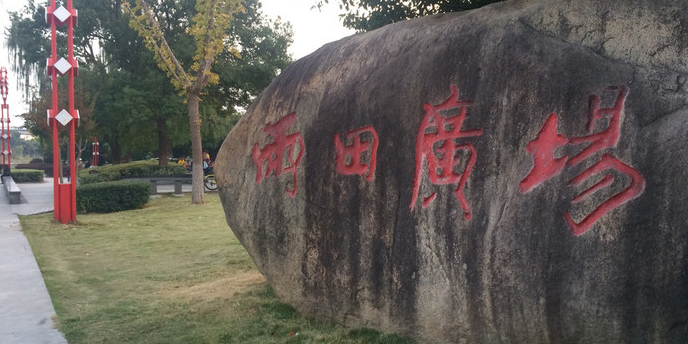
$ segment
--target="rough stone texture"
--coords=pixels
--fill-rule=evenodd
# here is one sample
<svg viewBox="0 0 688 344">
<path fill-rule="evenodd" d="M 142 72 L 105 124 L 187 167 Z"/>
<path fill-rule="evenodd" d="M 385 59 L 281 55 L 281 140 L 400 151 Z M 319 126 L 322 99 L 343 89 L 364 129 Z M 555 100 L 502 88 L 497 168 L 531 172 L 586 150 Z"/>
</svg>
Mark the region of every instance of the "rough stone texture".
<svg viewBox="0 0 688 344">
<path fill-rule="evenodd" d="M 683 343 L 688 337 L 688 179 L 685 174 L 688 169 L 688 5 L 683 1 L 573 1 L 512 1 L 460 14 L 442 15 L 403 22 L 331 43 L 287 68 L 259 98 L 228 136 L 218 156 L 215 170 L 227 220 L 279 297 L 305 314 L 333 318 L 353 326 L 364 326 L 408 334 L 424 343 Z M 417 143 L 439 131 L 462 137 L 433 145 L 439 164 L 456 155 L 454 172 L 465 177 L 441 185 L 427 166 L 433 153 L 417 149 Z M 457 100 L 473 100 L 465 106 L 465 121 L 460 123 L 461 107 L 439 113 L 455 124 L 424 130 L 425 105 Z M 618 142 L 600 146 L 574 163 L 570 161 L 589 145 L 573 139 L 619 127 Z M 575 235 L 564 217 L 568 211 L 576 223 L 593 212 L 601 216 Z M 348 159 L 337 153 L 336 134 L 347 148 L 356 142 L 370 145 Z M 574 204 L 574 199 L 608 173 L 616 180 Z M 534 153 L 540 161 L 539 183 L 520 185 L 534 168 Z M 599 95 L 599 109 L 615 108 L 620 111 L 601 111 L 588 132 L 589 111 L 595 108 L 595 95 Z M 601 161 L 609 162 L 604 173 L 587 176 L 582 172 Z M 338 160 L 363 171 L 361 175 L 338 173 Z M 543 128 L 551 113 L 557 116 L 558 126 Z M 375 171 L 370 175 L 373 143 L 377 143 Z M 458 185 L 466 199 L 465 210 L 454 192 Z M 344 139 L 348 132 L 362 128 L 352 139 Z M 612 197 L 628 188 L 630 195 Z M 436 199 L 421 204 L 434 191 Z M 265 161 L 275 158 L 274 171 Z M 579 175 L 582 183 L 568 183 Z M 454 84 L 459 94 L 449 96 Z"/>
</svg>

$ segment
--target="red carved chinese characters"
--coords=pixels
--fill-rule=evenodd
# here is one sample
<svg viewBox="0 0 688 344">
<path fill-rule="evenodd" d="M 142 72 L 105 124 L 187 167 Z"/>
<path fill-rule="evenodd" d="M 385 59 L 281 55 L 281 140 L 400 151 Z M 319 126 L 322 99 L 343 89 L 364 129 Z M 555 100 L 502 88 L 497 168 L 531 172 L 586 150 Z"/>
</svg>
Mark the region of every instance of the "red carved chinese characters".
<svg viewBox="0 0 688 344">
<path fill-rule="evenodd" d="M 561 172 L 564 164 L 568 166 L 575 166 L 587 158 L 604 149 L 616 146 L 620 136 L 620 128 L 625 100 L 628 94 L 627 86 L 611 87 L 610 89 L 619 91 L 613 107 L 607 108 L 600 108 L 601 100 L 598 95 L 591 96 L 589 103 L 589 116 L 587 126 L 589 135 L 567 139 L 557 133 L 557 114 L 551 114 L 536 138 L 527 145 L 527 152 L 533 155 L 534 165 L 531 171 L 519 184 L 520 193 L 528 193 L 535 187 Z M 629 177 L 630 183 L 625 189 L 609 198 L 597 207 L 580 222 L 575 222 L 568 211 L 564 212 L 564 217 L 572 233 L 577 236 L 587 232 L 604 215 L 615 208 L 637 197 L 644 191 L 645 181 L 640 173 L 611 154 L 606 153 L 594 164 L 569 181 L 568 185 L 572 187 L 578 186 L 584 181 L 607 170 L 614 170 Z M 595 184 L 573 198 L 572 203 L 580 202 L 602 188 L 609 186 L 614 182 L 614 176 L 608 174 Z M 567 141 L 572 145 L 587 143 L 588 145 L 570 159 L 566 156 L 559 158 L 554 158 L 554 150 L 565 145 Z M 609 119 L 606 128 L 596 133 L 594 132 L 596 122 Z"/>
<path fill-rule="evenodd" d="M 477 159 L 475 147 L 470 143 L 459 143 L 455 141 L 461 138 L 480 136 L 484 133 L 482 129 L 460 130 L 466 117 L 466 108 L 471 105 L 473 101 L 463 100 L 458 100 L 458 92 L 456 86 L 452 85 L 450 97 L 442 103 L 435 106 L 428 103 L 424 105 L 425 115 L 418 132 L 416 144 L 416 160 L 414 186 L 410 207 L 413 211 L 419 194 L 423 171 L 423 163 L 427 162 L 428 175 L 430 182 L 435 185 L 448 184 L 458 184 L 454 192 L 461 205 L 466 221 L 471 219 L 470 207 L 463 193 L 463 189 Z M 461 149 L 469 153 L 468 161 L 461 173 L 457 173 L 454 168 L 461 163 Z M 436 198 L 436 193 L 432 192 L 430 196 L 424 197 L 421 202 L 424 209 Z M 443 117 L 440 112 L 459 108 L 460 114 L 449 117 Z"/>
<path fill-rule="evenodd" d="M 526 193 L 532 190 L 536 186 L 542 183 L 556 175 L 563 169 L 566 163 L 566 157 L 558 158 L 554 158 L 554 153 L 555 149 L 566 145 L 568 141 L 566 137 L 557 133 L 558 118 L 556 114 L 552 113 L 543 126 L 538 135 L 538 137 L 527 145 L 527 152 L 531 154 L 535 160 L 533 169 L 530 172 L 519 185 L 519 189 L 521 193 Z"/>
<path fill-rule="evenodd" d="M 372 126 L 368 126 L 359 129 L 347 132 L 345 137 L 345 141 L 353 143 L 349 146 L 345 146 L 345 142 L 341 140 L 338 133 L 335 134 L 334 142 L 336 153 L 336 169 L 338 173 L 345 175 L 352 175 L 357 174 L 361 176 L 367 173 L 366 180 L 371 181 L 374 175 L 376 162 L 376 156 L 378 144 L 378 134 Z M 369 152 L 370 156 L 367 164 L 361 161 L 365 152 Z M 365 142 L 362 138 L 366 138 Z"/>
<path fill-rule="evenodd" d="M 628 92 L 627 86 L 619 86 L 619 94 L 615 102 L 615 107 L 599 109 L 601 101 L 599 95 L 591 95 L 589 101 L 589 111 L 587 129 L 590 135 L 579 137 L 574 137 L 569 140 L 570 144 L 589 143 L 581 152 L 574 156 L 568 161 L 567 165 L 572 167 L 576 165 L 593 154 L 603 149 L 614 147 L 618 142 L 620 135 L 621 115 Z M 609 117 L 609 122 L 607 128 L 597 133 L 593 133 L 595 122 Z"/>
<path fill-rule="evenodd" d="M 636 198 L 643 192 L 645 184 L 645 180 L 639 172 L 621 161 L 617 158 L 607 153 L 603 155 L 599 161 L 568 182 L 570 186 L 577 186 L 586 179 L 609 169 L 614 169 L 628 176 L 631 180 L 630 184 L 627 188 L 608 199 L 597 207 L 593 212 L 588 215 L 578 224 L 573 220 L 568 211 L 563 214 L 573 234 L 577 236 L 586 232 L 603 216 L 608 212 L 632 199 Z M 594 185 L 590 188 L 574 198 L 573 202 L 576 203 L 583 199 L 580 196 L 585 197 L 603 187 L 609 185 L 613 182 L 613 176 L 607 175 L 599 182 Z"/>
<path fill-rule="evenodd" d="M 264 131 L 273 141 L 260 149 L 257 142 L 252 149 L 252 157 L 257 166 L 256 183 L 261 183 L 263 177 L 267 177 L 274 171 L 275 177 L 279 177 L 282 172 L 293 174 L 293 190 L 286 189 L 287 194 L 291 197 L 295 196 L 297 192 L 297 169 L 305 151 L 305 147 L 303 139 L 299 131 L 287 136 L 287 129 L 291 127 L 295 122 L 296 118 L 296 113 L 290 113 L 274 124 L 268 124 L 264 126 Z M 285 156 L 286 151 L 286 167 L 283 167 L 283 160 Z M 263 167 L 267 162 L 267 167 L 263 174 Z"/>
</svg>

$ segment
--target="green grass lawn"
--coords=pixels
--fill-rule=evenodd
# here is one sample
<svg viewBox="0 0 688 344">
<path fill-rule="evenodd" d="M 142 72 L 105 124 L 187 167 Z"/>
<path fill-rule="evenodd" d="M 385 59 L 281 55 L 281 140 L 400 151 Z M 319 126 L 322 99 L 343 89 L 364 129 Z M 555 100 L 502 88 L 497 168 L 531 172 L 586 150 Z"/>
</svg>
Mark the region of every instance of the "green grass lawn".
<svg viewBox="0 0 688 344">
<path fill-rule="evenodd" d="M 397 335 L 387 335 L 368 329 L 349 329 L 329 321 L 318 321 L 301 316 L 290 306 L 279 302 L 241 245 L 226 224 L 217 194 L 206 194 L 206 205 L 191 206 L 189 197 L 167 196 L 151 200 L 143 209 L 107 214 L 79 214 L 77 225 L 54 224 L 52 213 L 21 217 L 22 227 L 32 247 L 56 309 L 59 328 L 65 335 L 70 344 L 119 343 L 414 343 Z"/>
</svg>

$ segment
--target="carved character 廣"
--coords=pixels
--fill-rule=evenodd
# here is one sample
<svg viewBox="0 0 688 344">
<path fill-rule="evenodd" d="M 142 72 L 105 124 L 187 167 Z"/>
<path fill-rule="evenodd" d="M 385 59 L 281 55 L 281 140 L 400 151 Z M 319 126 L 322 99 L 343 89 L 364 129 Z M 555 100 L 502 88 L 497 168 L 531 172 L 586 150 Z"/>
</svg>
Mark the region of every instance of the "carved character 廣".
<svg viewBox="0 0 688 344">
<path fill-rule="evenodd" d="M 419 194 L 423 171 L 423 162 L 427 163 L 428 177 L 431 183 L 436 185 L 447 184 L 458 184 L 454 192 L 461 205 L 466 221 L 471 219 L 470 207 L 463 193 L 464 187 L 471 173 L 477 158 L 475 147 L 470 143 L 457 143 L 456 141 L 461 138 L 481 136 L 483 133 L 483 129 L 463 130 L 461 128 L 466 117 L 466 108 L 471 105 L 473 101 L 463 100 L 458 100 L 458 89 L 452 84 L 450 97 L 442 103 L 436 106 L 428 103 L 424 105 L 425 115 L 418 132 L 416 144 L 416 160 L 414 186 L 410 207 L 413 211 Z M 460 150 L 468 151 L 469 155 L 468 160 L 462 172 L 458 173 L 455 169 L 461 161 Z M 460 110 L 460 114 L 449 117 L 443 117 L 440 112 L 457 108 Z M 425 209 L 434 199 L 437 194 L 433 191 L 431 195 L 423 198 L 422 205 Z"/>
</svg>

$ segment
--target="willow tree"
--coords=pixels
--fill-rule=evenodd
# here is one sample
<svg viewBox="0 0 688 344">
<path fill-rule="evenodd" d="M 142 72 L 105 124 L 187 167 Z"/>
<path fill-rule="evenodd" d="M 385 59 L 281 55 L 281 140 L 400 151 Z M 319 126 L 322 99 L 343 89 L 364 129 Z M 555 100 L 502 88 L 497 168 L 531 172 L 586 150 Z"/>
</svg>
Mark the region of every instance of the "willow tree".
<svg viewBox="0 0 688 344">
<path fill-rule="evenodd" d="M 136 4 L 133 8 L 126 2 L 122 3 L 123 10 L 131 16 L 130 26 L 135 29 L 144 40 L 146 47 L 154 53 L 158 65 L 168 76 L 173 84 L 185 98 L 188 111 L 192 149 L 193 168 L 192 173 L 192 204 L 203 204 L 204 187 L 203 182 L 203 176 L 201 126 L 201 118 L 199 110 L 199 103 L 204 88 L 209 84 L 216 84 L 220 78 L 211 69 L 217 55 L 226 49 L 239 58 L 238 50 L 234 47 L 226 47 L 225 43 L 228 37 L 228 33 L 234 14 L 244 10 L 240 0 L 196 0 L 196 13 L 193 17 L 188 32 L 196 40 L 196 49 L 192 65 L 187 69 L 176 57 L 167 41 L 153 8 L 144 0 L 136 0 Z"/>
</svg>

